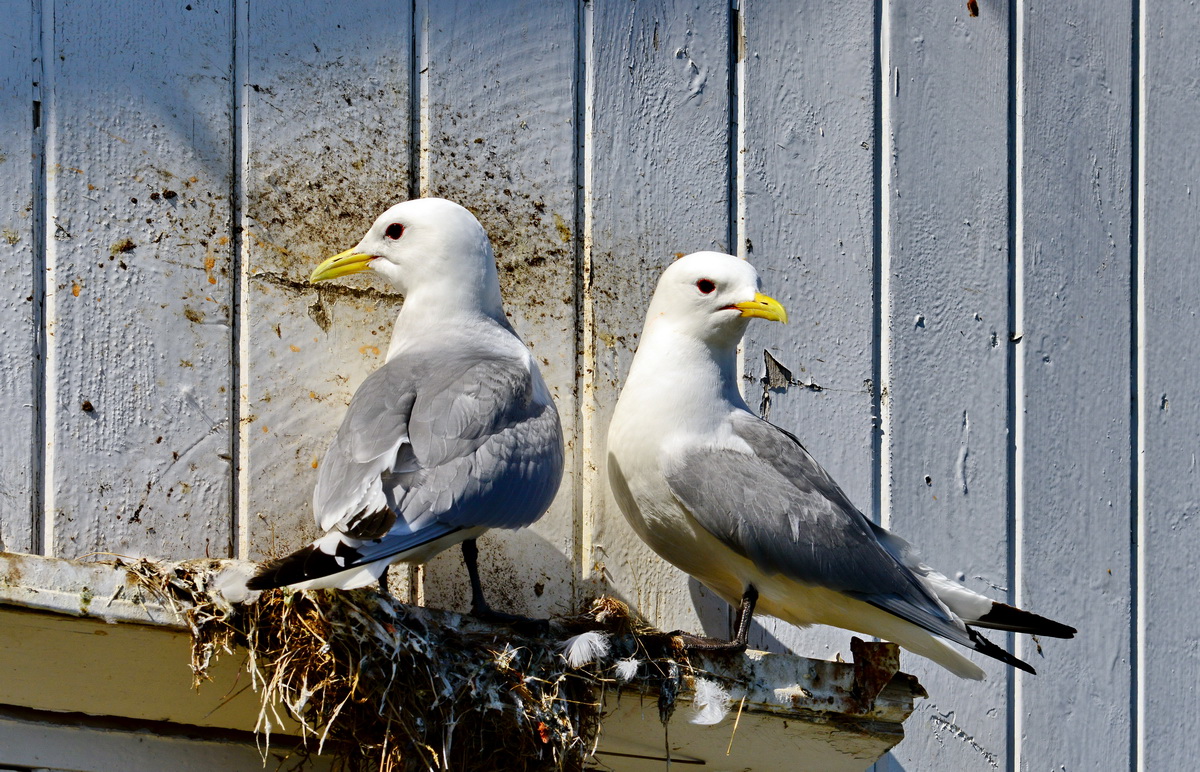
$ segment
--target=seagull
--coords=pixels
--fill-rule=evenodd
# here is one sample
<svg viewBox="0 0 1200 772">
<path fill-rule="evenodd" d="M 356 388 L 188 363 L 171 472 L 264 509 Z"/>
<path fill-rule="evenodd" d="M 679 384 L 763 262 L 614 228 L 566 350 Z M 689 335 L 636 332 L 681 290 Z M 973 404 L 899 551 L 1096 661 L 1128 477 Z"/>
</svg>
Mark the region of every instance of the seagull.
<svg viewBox="0 0 1200 772">
<path fill-rule="evenodd" d="M 1075 629 L 982 596 L 927 566 L 909 543 L 869 520 L 792 434 L 755 416 L 739 393 L 736 362 L 738 346 L 751 318 L 787 322 L 782 304 L 760 292 L 757 271 L 740 257 L 701 251 L 678 259 L 664 271 L 649 307 L 642 337 L 609 426 L 606 469 L 616 502 L 634 530 L 658 554 L 738 609 L 731 642 L 680 633 L 689 649 L 743 651 L 755 609 L 799 626 L 826 624 L 895 642 L 964 678 L 981 680 L 985 671 L 946 642 L 950 641 L 1032 673 L 1033 668 L 982 636 L 977 627 L 1069 638 Z"/>
<path fill-rule="evenodd" d="M 565 462 L 559 414 L 533 357 L 505 316 L 492 248 L 483 227 L 467 209 L 446 199 L 428 198 L 401 202 L 380 215 L 357 246 L 323 261 L 313 272 L 312 283 L 371 269 L 392 283 L 404 296 L 384 365 L 367 377 L 352 398 L 338 432 L 320 464 L 313 500 L 315 519 L 325 535 L 291 555 L 264 563 L 246 585 L 253 590 L 280 587 L 354 589 L 382 579 L 393 562 L 422 563 L 455 544 L 460 544 L 472 588 L 472 611 L 478 616 L 499 616 L 486 605 L 477 569 L 477 538 L 490 528 L 518 528 L 531 524 L 547 510 L 559 487 Z"/>
</svg>

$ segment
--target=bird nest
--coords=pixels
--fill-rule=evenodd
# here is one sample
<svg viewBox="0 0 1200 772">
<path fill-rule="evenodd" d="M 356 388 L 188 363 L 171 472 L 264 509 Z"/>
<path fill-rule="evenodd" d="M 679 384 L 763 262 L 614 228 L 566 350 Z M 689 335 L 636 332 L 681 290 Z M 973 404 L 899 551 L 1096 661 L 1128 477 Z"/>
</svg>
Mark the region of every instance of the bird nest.
<svg viewBox="0 0 1200 772">
<path fill-rule="evenodd" d="M 618 600 L 600 597 L 586 613 L 553 622 L 546 633 L 483 625 L 468 617 L 406 605 L 372 590 L 295 592 L 284 590 L 265 591 L 252 603 L 233 606 L 211 588 L 220 563 L 163 567 L 145 560 L 125 566 L 138 582 L 175 608 L 192 632 L 192 669 L 198 686 L 216 657 L 245 648 L 246 668 L 262 701 L 255 731 L 266 749 L 272 731 L 294 721 L 304 740 L 304 754 L 330 754 L 343 770 L 581 770 L 597 747 L 605 691 L 624 685 L 658 692 L 660 718 L 668 720 L 683 677 L 676 640 L 643 624 Z"/>
</svg>

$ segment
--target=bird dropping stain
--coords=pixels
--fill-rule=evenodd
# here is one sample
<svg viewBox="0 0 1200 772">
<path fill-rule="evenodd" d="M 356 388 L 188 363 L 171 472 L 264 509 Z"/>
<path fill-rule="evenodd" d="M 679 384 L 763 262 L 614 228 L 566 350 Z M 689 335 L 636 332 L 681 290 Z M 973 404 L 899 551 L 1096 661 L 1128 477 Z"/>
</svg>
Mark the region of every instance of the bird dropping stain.
<svg viewBox="0 0 1200 772">
<path fill-rule="evenodd" d="M 570 243 L 572 237 L 572 233 L 567 223 L 561 215 L 554 213 L 553 216 L 555 226 L 559 236 L 564 244 Z"/>
<path fill-rule="evenodd" d="M 113 243 L 110 248 L 110 255 L 115 257 L 119 254 L 128 253 L 136 248 L 136 244 L 129 238 L 126 238 Z"/>
</svg>

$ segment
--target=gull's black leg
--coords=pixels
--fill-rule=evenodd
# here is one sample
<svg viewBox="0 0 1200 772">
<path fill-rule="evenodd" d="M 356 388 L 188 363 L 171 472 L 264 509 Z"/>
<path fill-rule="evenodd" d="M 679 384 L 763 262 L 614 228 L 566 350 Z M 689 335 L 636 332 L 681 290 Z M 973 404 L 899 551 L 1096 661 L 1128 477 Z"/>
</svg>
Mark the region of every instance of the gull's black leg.
<svg viewBox="0 0 1200 772">
<path fill-rule="evenodd" d="M 389 568 L 384 569 L 378 580 L 378 584 L 380 593 L 387 596 L 391 595 L 388 584 Z"/>
<path fill-rule="evenodd" d="M 735 619 L 734 628 L 734 639 L 726 641 L 692 634 L 681 631 L 675 631 L 670 635 L 682 638 L 685 649 L 704 652 L 725 653 L 741 653 L 746 650 L 748 643 L 748 632 L 759 594 L 755 587 L 751 585 L 743 593 Z"/>
<path fill-rule="evenodd" d="M 743 650 L 748 646 L 748 634 L 753 614 L 759 595 L 755 587 L 750 584 L 743 595 L 735 620 L 735 636 L 733 640 Z"/>
<path fill-rule="evenodd" d="M 469 539 L 460 543 L 464 562 L 468 574 L 471 590 L 471 606 L 473 615 L 480 616 L 491 611 L 486 602 L 483 593 L 477 565 L 478 555 L 478 547 L 475 539 Z"/>
<path fill-rule="evenodd" d="M 498 623 L 521 625 L 531 625 L 538 632 L 548 632 L 548 621 L 531 619 L 524 617 L 496 611 L 490 608 L 485 599 L 478 571 L 478 547 L 475 539 L 468 539 L 461 543 L 464 563 L 467 570 L 471 588 L 471 615 L 481 620 Z"/>
</svg>

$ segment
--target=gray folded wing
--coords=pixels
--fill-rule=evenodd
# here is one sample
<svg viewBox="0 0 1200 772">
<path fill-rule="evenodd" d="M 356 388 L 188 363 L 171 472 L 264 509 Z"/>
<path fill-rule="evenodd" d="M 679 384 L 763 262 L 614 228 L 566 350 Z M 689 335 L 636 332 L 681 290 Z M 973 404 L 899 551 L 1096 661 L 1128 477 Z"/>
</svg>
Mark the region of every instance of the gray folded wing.
<svg viewBox="0 0 1200 772">
<path fill-rule="evenodd" d="M 478 526 L 514 528 L 529 524 L 543 512 L 558 489 L 564 460 L 559 416 L 539 375 L 520 349 L 499 353 L 485 345 L 485 335 L 475 340 L 459 340 L 436 349 L 397 355 L 365 380 L 352 399 L 345 418 L 322 463 L 314 496 L 315 515 L 322 528 L 355 532 L 363 538 L 376 538 L 389 529 L 412 531 Z"/>
<path fill-rule="evenodd" d="M 875 605 L 945 637 L 971 645 L 967 632 L 917 578 L 881 545 L 865 516 L 852 505 L 840 488 L 792 435 L 751 415 L 738 413 L 733 418 L 734 433 L 749 445 L 753 453 L 708 446 L 689 449 L 667 463 L 667 480 L 671 490 L 702 527 L 761 568 L 807 584 L 829 588 Z"/>
</svg>

